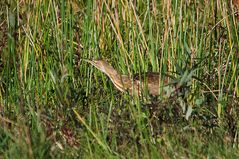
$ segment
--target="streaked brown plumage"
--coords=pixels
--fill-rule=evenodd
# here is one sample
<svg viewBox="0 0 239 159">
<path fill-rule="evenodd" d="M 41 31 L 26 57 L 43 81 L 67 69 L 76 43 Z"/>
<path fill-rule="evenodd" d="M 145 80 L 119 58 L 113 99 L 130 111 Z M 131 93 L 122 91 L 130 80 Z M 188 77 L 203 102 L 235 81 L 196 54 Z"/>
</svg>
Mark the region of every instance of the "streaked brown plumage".
<svg viewBox="0 0 239 159">
<path fill-rule="evenodd" d="M 236 6 L 238 9 L 239 5 L 239 0 L 233 0 L 232 2 L 234 6 Z"/>
<path fill-rule="evenodd" d="M 237 12 L 235 16 L 236 16 L 237 20 L 239 20 L 239 13 L 238 15 L 239 7 L 239 0 L 233 0 L 232 3 L 236 12 Z"/>
<path fill-rule="evenodd" d="M 125 92 L 128 91 L 131 95 L 135 94 L 136 95 L 141 95 L 142 93 L 142 89 L 140 88 L 144 88 L 144 84 L 147 83 L 147 88 L 150 95 L 159 95 L 160 77 L 159 73 L 154 72 L 150 72 L 143 74 L 141 74 L 141 80 L 139 74 L 136 74 L 132 80 L 129 76 L 125 75 L 122 75 L 115 70 L 112 66 L 105 61 L 103 60 L 85 60 L 107 75 L 111 80 L 117 89 L 121 91 L 121 92 Z M 146 78 L 146 82 L 145 80 Z"/>
</svg>

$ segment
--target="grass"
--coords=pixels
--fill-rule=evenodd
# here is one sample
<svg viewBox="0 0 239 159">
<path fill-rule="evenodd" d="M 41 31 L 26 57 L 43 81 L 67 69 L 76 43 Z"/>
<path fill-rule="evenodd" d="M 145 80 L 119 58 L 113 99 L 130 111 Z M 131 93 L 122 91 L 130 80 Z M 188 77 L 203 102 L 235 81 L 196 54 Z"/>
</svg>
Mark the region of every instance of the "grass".
<svg viewBox="0 0 239 159">
<path fill-rule="evenodd" d="M 179 158 L 238 158 L 239 93 L 238 34 L 238 21 L 234 14 L 235 10 L 229 2 L 221 0 L 213 1 L 183 1 L 125 1 L 74 1 L 16 1 L 5 0 L 0 2 L 0 121 L 0 158 Z M 104 58 L 123 74 L 143 73 L 149 71 L 159 72 L 163 79 L 168 79 L 180 85 L 180 90 L 168 95 L 151 98 L 149 102 L 132 97 L 128 94 L 117 91 L 109 79 L 99 71 L 80 59 L 90 59 Z M 165 90 L 170 92 L 172 84 Z"/>
</svg>

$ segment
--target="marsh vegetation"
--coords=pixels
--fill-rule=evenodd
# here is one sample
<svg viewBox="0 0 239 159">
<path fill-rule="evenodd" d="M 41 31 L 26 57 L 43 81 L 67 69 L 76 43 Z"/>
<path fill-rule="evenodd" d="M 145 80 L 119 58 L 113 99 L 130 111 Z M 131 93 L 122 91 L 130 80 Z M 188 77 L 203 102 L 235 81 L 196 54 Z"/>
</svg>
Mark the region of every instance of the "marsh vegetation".
<svg viewBox="0 0 239 159">
<path fill-rule="evenodd" d="M 101 0 L 94 1 L 70 0 L 52 1 L 31 0 L 27 1 L 9 0 L 2 0 L 0 4 L 0 149 L 0 158 L 239 158 L 239 141 L 238 137 L 239 119 L 239 49 L 237 9 L 231 1 L 219 0 L 165 0 L 113 1 Z M 158 96 L 151 96 L 146 93 L 142 96 L 136 97 L 119 91 L 105 74 L 85 62 L 81 59 L 100 59 L 106 60 L 119 72 L 130 77 L 137 73 L 142 78 L 146 72 L 157 72 L 162 80 L 169 80 L 174 83 L 161 90 L 167 92 Z"/>
</svg>

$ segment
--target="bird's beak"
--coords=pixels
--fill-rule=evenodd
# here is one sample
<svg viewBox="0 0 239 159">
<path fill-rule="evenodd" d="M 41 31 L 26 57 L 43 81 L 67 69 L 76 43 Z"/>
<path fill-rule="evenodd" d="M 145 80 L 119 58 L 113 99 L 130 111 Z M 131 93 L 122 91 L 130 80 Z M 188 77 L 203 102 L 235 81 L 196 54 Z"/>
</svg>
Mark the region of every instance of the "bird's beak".
<svg viewBox="0 0 239 159">
<path fill-rule="evenodd" d="M 91 60 L 87 59 L 81 59 L 81 60 L 86 62 L 91 63 Z"/>
<path fill-rule="evenodd" d="M 81 59 L 84 61 L 91 64 L 91 65 L 95 66 L 95 62 L 93 60 L 85 59 Z"/>
<path fill-rule="evenodd" d="M 85 59 L 81 59 L 84 61 L 91 64 L 92 65 L 99 69 L 100 69 L 100 68 L 97 63 L 93 60 Z"/>
</svg>

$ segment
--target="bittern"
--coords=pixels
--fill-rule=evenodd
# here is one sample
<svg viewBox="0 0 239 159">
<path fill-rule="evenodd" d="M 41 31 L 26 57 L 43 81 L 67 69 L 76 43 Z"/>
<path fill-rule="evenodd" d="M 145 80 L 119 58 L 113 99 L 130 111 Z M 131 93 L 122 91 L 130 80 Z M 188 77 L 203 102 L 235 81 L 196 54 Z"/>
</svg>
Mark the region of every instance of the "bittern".
<svg viewBox="0 0 239 159">
<path fill-rule="evenodd" d="M 122 92 L 129 92 L 132 96 L 133 94 L 141 96 L 142 93 L 144 88 L 145 88 L 145 83 L 148 90 L 149 94 L 154 96 L 159 95 L 159 93 L 160 87 L 159 89 L 160 83 L 160 74 L 155 72 L 148 72 L 144 74 L 142 74 L 142 78 L 141 80 L 139 74 L 133 75 L 135 76 L 131 79 L 128 75 L 122 75 L 115 70 L 110 64 L 105 61 L 101 59 L 99 60 L 85 60 L 107 75 L 113 83 L 116 88 Z M 145 74 L 145 78 L 143 78 L 144 76 Z"/>
</svg>

